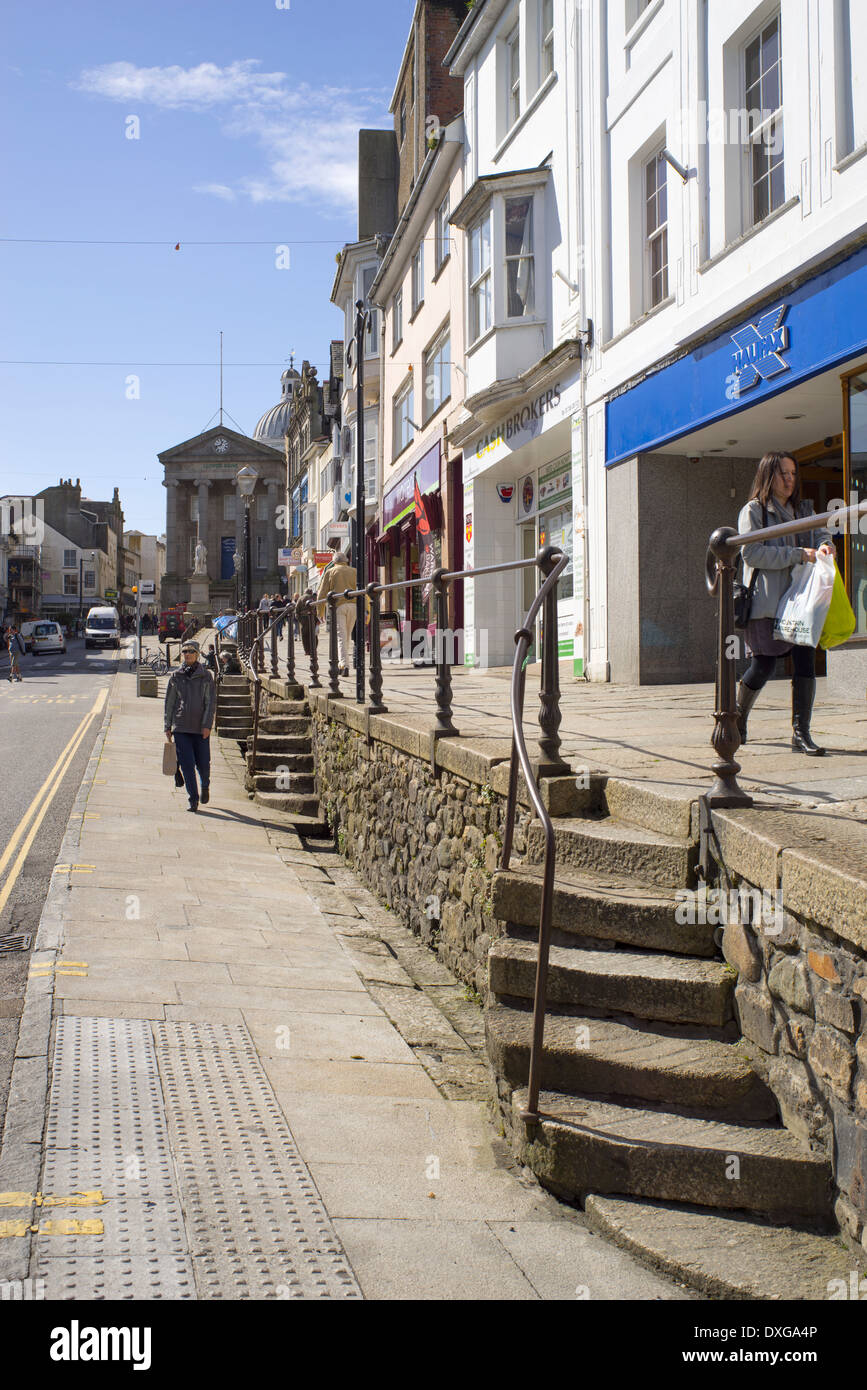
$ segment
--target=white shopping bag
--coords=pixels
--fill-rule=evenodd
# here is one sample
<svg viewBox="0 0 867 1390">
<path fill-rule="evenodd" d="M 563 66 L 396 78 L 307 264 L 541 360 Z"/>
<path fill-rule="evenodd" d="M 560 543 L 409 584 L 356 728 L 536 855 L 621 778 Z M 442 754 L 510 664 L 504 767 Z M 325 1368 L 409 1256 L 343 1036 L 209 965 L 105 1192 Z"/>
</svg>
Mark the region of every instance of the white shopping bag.
<svg viewBox="0 0 867 1390">
<path fill-rule="evenodd" d="M 817 647 L 830 606 L 834 586 L 835 564 L 834 556 L 818 554 L 815 563 L 803 563 L 793 568 L 791 586 L 784 594 L 776 611 L 773 638 L 796 645 Z"/>
</svg>

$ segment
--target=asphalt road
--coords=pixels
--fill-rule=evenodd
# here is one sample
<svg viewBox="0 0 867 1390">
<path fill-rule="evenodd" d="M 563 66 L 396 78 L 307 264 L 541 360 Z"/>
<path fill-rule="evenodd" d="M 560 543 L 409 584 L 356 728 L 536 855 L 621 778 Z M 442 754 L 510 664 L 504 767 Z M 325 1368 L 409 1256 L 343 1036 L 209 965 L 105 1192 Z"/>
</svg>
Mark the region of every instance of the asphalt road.
<svg viewBox="0 0 867 1390">
<path fill-rule="evenodd" d="M 8 683 L 8 657 L 0 653 L 0 862 L 26 812 L 102 691 L 108 689 L 118 664 L 129 654 L 123 650 L 85 650 L 83 640 L 72 639 L 65 655 L 57 653 L 22 656 L 22 683 Z M 35 934 L 63 834 L 103 716 L 101 711 L 91 722 L 67 768 L 33 840 L 5 904 L 0 909 L 0 1132 L 4 1117 L 9 1080 L 29 962 L 29 952 L 4 952 L 2 938 L 25 933 Z M 12 873 L 24 841 L 23 836 L 0 871 L 0 899 Z M 51 795 L 54 779 L 44 794 Z"/>
</svg>

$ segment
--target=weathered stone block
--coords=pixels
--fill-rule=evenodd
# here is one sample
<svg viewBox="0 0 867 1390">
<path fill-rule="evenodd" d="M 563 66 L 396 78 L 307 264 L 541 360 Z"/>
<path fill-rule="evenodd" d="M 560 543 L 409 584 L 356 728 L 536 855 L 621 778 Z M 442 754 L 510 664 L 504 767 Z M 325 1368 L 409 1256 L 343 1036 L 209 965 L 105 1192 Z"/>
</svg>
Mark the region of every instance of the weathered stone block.
<svg viewBox="0 0 867 1390">
<path fill-rule="evenodd" d="M 834 1104 L 833 1111 L 835 1142 L 833 1159 L 835 1178 L 842 1193 L 863 1220 L 867 1215 L 867 1126 L 842 1106 Z"/>
<path fill-rule="evenodd" d="M 762 966 L 762 960 L 753 935 L 743 924 L 733 923 L 726 926 L 723 932 L 722 951 L 727 962 L 737 970 L 740 978 L 748 982 L 756 982 L 760 977 Z"/>
<path fill-rule="evenodd" d="M 841 981 L 833 956 L 827 953 L 810 950 L 807 954 L 807 959 L 811 971 L 823 979 L 838 985 Z"/>
<path fill-rule="evenodd" d="M 856 1026 L 854 1009 L 851 1001 L 841 994 L 833 990 L 823 990 L 817 994 L 815 1002 L 816 1017 L 819 1022 L 826 1023 L 848 1034 L 855 1034 Z"/>
<path fill-rule="evenodd" d="M 796 1015 L 787 1019 L 782 1030 L 781 1039 L 783 1047 L 785 1051 L 800 1058 L 805 1058 L 814 1027 L 812 1022 L 800 1015 Z"/>
<path fill-rule="evenodd" d="M 768 977 L 768 987 L 773 994 L 791 1007 L 805 1014 L 812 1014 L 812 1003 L 805 970 L 801 963 L 791 958 L 782 958 L 772 968 Z"/>
<path fill-rule="evenodd" d="M 769 1067 L 768 1082 L 777 1100 L 783 1122 L 787 1128 L 807 1142 L 824 1143 L 827 1135 L 827 1120 L 811 1082 L 809 1073 L 804 1063 L 789 1056 L 772 1060 Z"/>
<path fill-rule="evenodd" d="M 834 1029 L 823 1025 L 816 1028 L 810 1043 L 808 1053 L 808 1062 L 815 1075 L 827 1081 L 836 1095 L 841 1099 L 848 1100 L 855 1060 L 852 1046 L 845 1037 Z"/>
<path fill-rule="evenodd" d="M 779 1031 L 771 1001 L 763 991 L 750 985 L 738 983 L 735 994 L 736 1009 L 743 1035 L 754 1042 L 764 1051 L 773 1055 L 777 1049 Z"/>
</svg>

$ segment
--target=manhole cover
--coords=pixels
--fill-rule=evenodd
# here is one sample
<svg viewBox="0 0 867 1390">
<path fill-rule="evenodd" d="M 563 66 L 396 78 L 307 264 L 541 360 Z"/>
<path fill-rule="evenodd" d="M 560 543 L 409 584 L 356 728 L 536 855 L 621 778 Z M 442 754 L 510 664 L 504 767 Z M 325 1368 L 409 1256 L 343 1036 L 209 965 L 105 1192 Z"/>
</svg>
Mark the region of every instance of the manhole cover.
<svg viewBox="0 0 867 1390">
<path fill-rule="evenodd" d="M 0 937 L 0 954 L 16 952 L 23 952 L 29 950 L 32 942 L 32 935 L 24 933 L 17 934 Z"/>
</svg>

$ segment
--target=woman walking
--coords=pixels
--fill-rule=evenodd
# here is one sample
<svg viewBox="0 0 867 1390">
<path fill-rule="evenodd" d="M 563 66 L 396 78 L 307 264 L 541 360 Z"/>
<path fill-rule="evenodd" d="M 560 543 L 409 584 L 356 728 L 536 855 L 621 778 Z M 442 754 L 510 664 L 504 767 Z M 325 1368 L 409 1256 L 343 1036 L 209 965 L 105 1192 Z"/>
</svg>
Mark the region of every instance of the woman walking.
<svg viewBox="0 0 867 1390">
<path fill-rule="evenodd" d="M 737 689 L 737 715 L 742 744 L 747 741 L 747 719 L 758 695 L 774 671 L 777 658 L 791 653 L 793 665 L 792 692 L 792 749 L 811 756 L 824 756 L 825 750 L 814 743 L 809 730 L 815 693 L 815 648 L 789 644 L 773 637 L 774 620 L 781 598 L 790 585 L 794 565 L 815 562 L 817 554 L 835 554 L 832 536 L 827 529 L 806 527 L 803 533 L 743 545 L 744 584 L 752 587 L 752 598 L 745 633 L 748 653 L 753 659 Z M 790 454 L 766 453 L 759 463 L 749 501 L 739 514 L 738 533 L 742 534 L 813 515 L 812 505 L 801 500 L 797 461 Z M 799 540 L 810 541 L 810 545 L 793 544 Z"/>
</svg>

